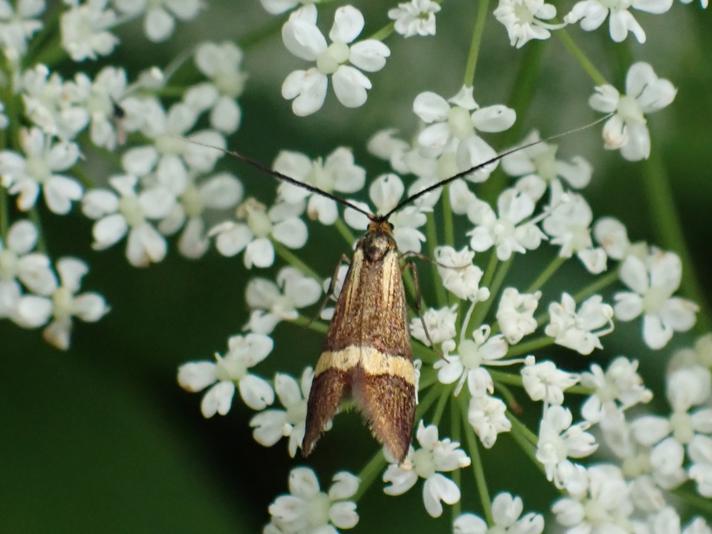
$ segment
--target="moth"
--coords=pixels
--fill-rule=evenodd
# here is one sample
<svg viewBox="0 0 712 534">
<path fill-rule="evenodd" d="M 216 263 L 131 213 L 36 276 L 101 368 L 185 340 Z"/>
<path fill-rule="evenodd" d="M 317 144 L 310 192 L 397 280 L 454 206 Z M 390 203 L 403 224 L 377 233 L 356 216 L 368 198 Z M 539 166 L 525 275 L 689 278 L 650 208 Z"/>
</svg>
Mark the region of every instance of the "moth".
<svg viewBox="0 0 712 534">
<path fill-rule="evenodd" d="M 424 195 L 492 164 L 512 153 L 588 128 L 608 118 L 607 116 L 587 125 L 507 150 L 483 162 L 429 186 L 403 200 L 386 214 L 373 214 L 336 195 L 278 172 L 236 151 L 218 149 L 278 179 L 333 200 L 366 216 L 369 220 L 366 232 L 356 244 L 315 371 L 307 405 L 306 426 L 302 446 L 304 457 L 311 453 L 323 432 L 345 399 L 352 398 L 376 438 L 398 462 L 402 462 L 408 453 L 415 416 L 417 384 L 408 326 L 405 294 L 399 253 L 389 218 L 395 213 Z"/>
</svg>

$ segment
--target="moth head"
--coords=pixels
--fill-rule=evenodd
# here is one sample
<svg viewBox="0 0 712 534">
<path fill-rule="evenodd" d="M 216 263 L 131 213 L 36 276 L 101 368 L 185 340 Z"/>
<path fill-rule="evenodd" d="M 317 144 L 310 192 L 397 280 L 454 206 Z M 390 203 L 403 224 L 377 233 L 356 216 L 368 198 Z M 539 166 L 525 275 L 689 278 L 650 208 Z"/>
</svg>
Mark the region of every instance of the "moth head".
<svg viewBox="0 0 712 534">
<path fill-rule="evenodd" d="M 396 244 L 393 235 L 393 225 L 385 219 L 374 219 L 368 224 L 367 232 L 362 241 L 362 247 L 366 258 L 371 261 L 379 261 L 391 250 L 396 250 Z"/>
</svg>

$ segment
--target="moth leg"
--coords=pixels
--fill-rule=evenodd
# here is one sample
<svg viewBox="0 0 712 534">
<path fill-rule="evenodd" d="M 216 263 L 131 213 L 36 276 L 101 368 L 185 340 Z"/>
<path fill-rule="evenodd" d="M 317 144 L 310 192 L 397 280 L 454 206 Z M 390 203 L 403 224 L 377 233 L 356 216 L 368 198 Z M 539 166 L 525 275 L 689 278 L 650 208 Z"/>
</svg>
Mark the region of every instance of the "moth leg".
<svg viewBox="0 0 712 534">
<path fill-rule="evenodd" d="M 402 258 L 407 260 L 409 258 L 415 258 L 432 264 L 445 269 L 461 270 L 467 268 L 472 264 L 467 264 L 460 266 L 447 265 L 439 262 L 433 259 L 428 256 L 412 251 L 408 251 L 401 254 Z"/>
<path fill-rule="evenodd" d="M 418 272 L 415 263 L 411 261 L 406 261 L 405 266 L 406 269 L 411 271 L 415 293 L 415 302 L 413 305 L 423 327 L 426 338 L 428 341 L 431 348 L 438 354 L 440 358 L 447 360 L 443 354 L 438 350 L 432 340 L 422 313 L 422 295 L 420 289 Z"/>
<path fill-rule="evenodd" d="M 333 297 L 335 297 L 334 293 L 338 274 L 340 268 L 343 263 L 350 264 L 350 258 L 346 255 L 342 253 L 340 258 L 336 265 L 324 298 L 323 298 L 318 311 L 315 316 L 312 316 L 308 324 L 310 324 L 320 317 L 328 302 Z"/>
</svg>

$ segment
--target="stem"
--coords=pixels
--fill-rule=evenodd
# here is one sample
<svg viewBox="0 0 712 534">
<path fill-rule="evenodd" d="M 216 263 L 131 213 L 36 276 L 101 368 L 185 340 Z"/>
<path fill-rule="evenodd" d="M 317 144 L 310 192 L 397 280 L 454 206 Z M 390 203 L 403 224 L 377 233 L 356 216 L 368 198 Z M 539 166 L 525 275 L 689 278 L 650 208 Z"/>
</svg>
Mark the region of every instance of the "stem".
<svg viewBox="0 0 712 534">
<path fill-rule="evenodd" d="M 339 233 L 344 239 L 347 243 L 350 248 L 351 248 L 356 240 L 354 235 L 349 228 L 341 218 L 337 218 L 335 223 L 335 227 Z"/>
<path fill-rule="evenodd" d="M 544 467 L 537 459 L 535 449 L 520 432 L 513 427 L 513 428 L 510 434 L 515 441 L 520 447 L 525 454 L 542 473 L 546 473 Z"/>
<path fill-rule="evenodd" d="M 438 426 L 442 417 L 444 410 L 446 404 L 451 395 L 452 388 L 447 386 L 442 389 L 435 411 L 431 420 L 431 424 Z"/>
<path fill-rule="evenodd" d="M 500 382 L 495 382 L 494 386 L 496 391 L 500 393 L 504 399 L 509 409 L 515 413 L 520 414 L 522 413 L 522 406 L 521 406 L 512 392 L 509 388 Z"/>
<path fill-rule="evenodd" d="M 413 339 L 412 342 L 413 342 L 414 352 L 418 357 L 425 361 L 430 362 L 434 362 L 440 359 L 442 357 L 433 349 L 423 344 L 418 340 Z"/>
<path fill-rule="evenodd" d="M 522 375 L 493 370 L 488 366 L 488 371 L 495 382 L 521 387 L 523 387 L 523 380 L 521 376 Z M 593 394 L 595 390 L 594 389 L 579 385 L 575 385 L 566 389 L 565 392 L 574 394 L 589 395 Z"/>
<path fill-rule="evenodd" d="M 425 396 L 418 405 L 416 409 L 415 421 L 417 422 L 422 419 L 424 415 L 429 409 L 438 397 L 438 388 L 431 388 Z"/>
<path fill-rule="evenodd" d="M 4 186 L 0 185 L 0 238 L 5 247 L 7 244 L 7 236 L 9 225 L 9 202 L 6 190 Z"/>
<path fill-rule="evenodd" d="M 594 282 L 582 289 L 574 295 L 574 299 L 577 303 L 602 290 L 616 282 L 618 279 L 618 269 L 615 269 L 610 272 L 597 278 Z"/>
<path fill-rule="evenodd" d="M 671 491 L 674 495 L 684 501 L 688 504 L 706 512 L 712 517 L 712 500 L 700 496 L 679 488 Z"/>
<path fill-rule="evenodd" d="M 307 265 L 285 246 L 273 239 L 271 241 L 278 256 L 291 265 L 306 275 L 316 279 L 316 280 L 321 282 L 324 279 L 315 272 L 312 268 Z"/>
<path fill-rule="evenodd" d="M 459 403 L 454 401 L 450 403 L 451 435 L 452 440 L 459 443 L 461 440 L 461 420 L 459 412 Z M 451 509 L 453 522 L 461 514 L 461 504 L 462 498 L 451 507 Z M 460 469 L 456 469 L 452 473 L 453 482 L 459 487 L 461 487 L 461 473 Z"/>
<path fill-rule="evenodd" d="M 437 233 L 434 217 L 432 213 L 428 213 L 426 225 L 426 240 L 428 244 L 428 250 L 431 258 L 435 258 L 435 250 L 438 246 Z M 441 283 L 439 283 L 439 276 L 436 264 L 432 262 L 431 267 L 436 296 L 436 302 L 439 307 L 443 307 L 447 305 L 447 295 L 445 289 Z"/>
<path fill-rule="evenodd" d="M 596 85 L 604 85 L 608 83 L 606 79 L 590 60 L 582 49 L 577 45 L 573 39 L 565 29 L 555 31 L 555 33 L 564 46 L 569 52 L 577 60 L 584 71 L 586 72 Z"/>
<path fill-rule="evenodd" d="M 390 22 L 383 27 L 372 34 L 367 39 L 373 39 L 377 40 L 382 41 L 389 37 L 394 31 L 394 22 Z"/>
<path fill-rule="evenodd" d="M 358 489 L 352 500 L 356 502 L 363 496 L 385 465 L 386 461 L 381 448 L 379 449 L 359 473 L 358 477 L 360 481 Z"/>
<path fill-rule="evenodd" d="M 510 348 L 507 353 L 507 357 L 513 357 L 527 354 L 544 347 L 554 344 L 554 339 L 547 336 L 542 336 L 526 342 L 517 344 L 511 347 Z"/>
<path fill-rule="evenodd" d="M 251 48 L 259 44 L 279 31 L 285 21 L 279 17 L 273 17 L 268 24 L 242 37 L 237 40 L 240 47 L 244 50 Z"/>
<path fill-rule="evenodd" d="M 46 255 L 47 255 L 47 246 L 44 233 L 42 228 L 42 224 L 38 209 L 35 205 L 29 212 L 30 218 L 37 230 L 38 235 L 37 248 L 38 251 Z"/>
<path fill-rule="evenodd" d="M 489 7 L 489 0 L 479 0 L 471 42 L 468 54 L 463 84 L 470 87 L 474 85 L 475 72 L 482 38 Z"/>
<path fill-rule="evenodd" d="M 491 501 L 477 442 L 474 432 L 467 419 L 466 395 L 460 395 L 461 412 L 465 434 L 472 463 L 473 473 L 486 520 L 488 524 L 492 525 L 494 524 L 491 506 Z"/>
<path fill-rule="evenodd" d="M 678 254 L 684 267 L 680 287 L 681 291 L 685 296 L 694 300 L 700 305 L 700 312 L 698 316 L 698 328 L 704 331 L 709 330 L 712 325 L 709 305 L 695 268 L 689 248 L 686 241 L 677 209 L 675 205 L 673 196 L 666 170 L 657 149 L 653 148 L 650 158 L 644 162 L 643 171 L 644 186 L 647 200 L 651 214 L 651 222 L 660 244 Z"/>
<path fill-rule="evenodd" d="M 527 442 L 531 445 L 535 447 L 538 441 L 538 437 L 523 423 L 515 416 L 507 411 L 506 416 L 512 424 L 512 430 L 515 430 L 522 435 Z"/>
<path fill-rule="evenodd" d="M 490 309 L 512 263 L 512 257 L 510 259 L 500 264 L 495 275 L 490 288 L 490 295 L 488 299 L 482 302 L 482 306 L 475 309 L 475 313 L 470 322 L 472 329 L 468 328 L 468 332 L 482 324 Z"/>
<path fill-rule="evenodd" d="M 306 328 L 321 334 L 327 334 L 329 326 L 321 321 L 300 315 L 295 319 L 288 322 L 298 326 Z"/>
<path fill-rule="evenodd" d="M 566 258 L 557 255 L 532 283 L 525 292 L 528 293 L 533 293 L 541 288 L 558 270 L 565 262 Z"/>
<path fill-rule="evenodd" d="M 443 211 L 443 218 L 444 238 L 445 244 L 455 247 L 455 239 L 453 219 L 453 215 L 449 197 L 449 187 L 447 184 L 441 194 Z"/>
</svg>

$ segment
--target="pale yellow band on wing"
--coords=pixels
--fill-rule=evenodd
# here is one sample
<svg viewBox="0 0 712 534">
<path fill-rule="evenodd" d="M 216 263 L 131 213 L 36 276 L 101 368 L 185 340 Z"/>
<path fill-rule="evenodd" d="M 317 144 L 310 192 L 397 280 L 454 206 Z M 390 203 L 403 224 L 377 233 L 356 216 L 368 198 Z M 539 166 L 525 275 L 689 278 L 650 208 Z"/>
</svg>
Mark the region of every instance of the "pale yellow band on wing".
<svg viewBox="0 0 712 534">
<path fill-rule="evenodd" d="M 356 365 L 360 365 L 367 374 L 377 375 L 386 374 L 400 377 L 410 384 L 415 386 L 415 371 L 412 361 L 407 358 L 385 354 L 372 347 L 350 346 L 338 351 L 326 351 L 321 354 L 316 366 L 315 376 L 329 369 L 347 371 L 352 370 Z"/>
</svg>

